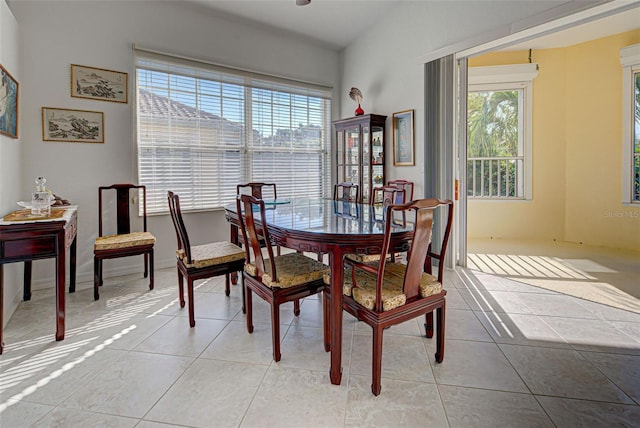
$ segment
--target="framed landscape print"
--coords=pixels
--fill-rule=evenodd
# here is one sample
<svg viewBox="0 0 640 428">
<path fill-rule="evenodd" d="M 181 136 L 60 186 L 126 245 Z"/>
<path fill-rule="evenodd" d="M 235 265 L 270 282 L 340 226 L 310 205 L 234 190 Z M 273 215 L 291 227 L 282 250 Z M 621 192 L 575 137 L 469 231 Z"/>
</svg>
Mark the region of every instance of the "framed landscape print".
<svg viewBox="0 0 640 428">
<path fill-rule="evenodd" d="M 393 114 L 393 152 L 394 158 L 392 163 L 396 166 L 415 166 L 414 155 L 413 115 L 415 110 L 407 110 Z"/>
<path fill-rule="evenodd" d="M 104 116 L 103 112 L 89 111 L 46 107 L 42 107 L 42 137 L 44 141 L 72 142 L 85 143 L 104 143 Z"/>
<path fill-rule="evenodd" d="M 18 112 L 19 90 L 19 84 L 4 67 L 0 64 L 0 134 L 8 136 L 12 138 L 18 138 Z"/>
<path fill-rule="evenodd" d="M 124 103 L 128 102 L 128 73 L 72 64 L 71 67 L 71 96 L 81 98 Z"/>
</svg>

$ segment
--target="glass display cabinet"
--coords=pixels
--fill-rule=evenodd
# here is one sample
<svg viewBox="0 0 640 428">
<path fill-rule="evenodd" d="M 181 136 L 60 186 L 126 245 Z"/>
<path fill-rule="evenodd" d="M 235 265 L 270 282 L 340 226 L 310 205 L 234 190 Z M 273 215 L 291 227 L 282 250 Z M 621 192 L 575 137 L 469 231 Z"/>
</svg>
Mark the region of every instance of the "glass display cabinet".
<svg viewBox="0 0 640 428">
<path fill-rule="evenodd" d="M 385 128 L 386 116 L 373 114 L 367 114 L 350 118 L 337 120 L 333 122 L 336 134 L 336 152 L 337 182 L 352 182 L 360 185 L 359 202 L 367 204 L 371 195 L 371 191 L 374 186 L 382 186 L 385 182 L 384 158 L 385 154 Z"/>
</svg>

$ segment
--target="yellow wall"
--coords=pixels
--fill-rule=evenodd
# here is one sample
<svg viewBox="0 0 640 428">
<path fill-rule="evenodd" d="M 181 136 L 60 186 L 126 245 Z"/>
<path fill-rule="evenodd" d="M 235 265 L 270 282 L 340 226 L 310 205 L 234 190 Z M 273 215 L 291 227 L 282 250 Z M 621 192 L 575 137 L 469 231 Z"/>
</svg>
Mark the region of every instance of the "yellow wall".
<svg viewBox="0 0 640 428">
<path fill-rule="evenodd" d="M 561 49 L 533 50 L 532 60 L 540 65 L 539 73 L 533 84 L 533 200 L 504 202 L 468 200 L 468 237 L 473 238 L 492 237 L 567 241 L 614 248 L 640 250 L 640 208 L 621 205 L 622 159 L 622 70 L 619 58 L 620 47 L 640 43 L 640 29 L 628 32 Z M 528 63 L 529 51 L 497 52 L 470 59 L 469 66 L 478 66 Z"/>
</svg>

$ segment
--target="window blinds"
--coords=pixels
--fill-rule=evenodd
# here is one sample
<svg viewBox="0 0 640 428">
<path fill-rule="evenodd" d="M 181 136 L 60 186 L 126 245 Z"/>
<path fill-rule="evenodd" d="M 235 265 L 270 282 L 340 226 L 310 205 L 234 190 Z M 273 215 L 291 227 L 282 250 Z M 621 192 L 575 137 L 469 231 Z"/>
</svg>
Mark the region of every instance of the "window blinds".
<svg viewBox="0 0 640 428">
<path fill-rule="evenodd" d="M 148 209 L 150 213 L 168 211 L 165 192 L 172 190 L 180 195 L 182 210 L 200 210 L 215 209 L 234 202 L 237 184 L 253 181 L 276 182 L 279 198 L 327 196 L 330 184 L 331 88 L 221 66 L 135 49 L 136 65 L 138 175 L 140 184 L 147 185 Z"/>
</svg>

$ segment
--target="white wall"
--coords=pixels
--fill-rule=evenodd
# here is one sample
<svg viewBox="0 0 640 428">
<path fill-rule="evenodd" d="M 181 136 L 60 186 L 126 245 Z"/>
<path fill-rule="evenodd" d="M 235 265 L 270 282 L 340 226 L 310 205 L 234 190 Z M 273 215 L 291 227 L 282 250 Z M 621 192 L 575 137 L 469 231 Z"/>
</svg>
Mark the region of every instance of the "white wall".
<svg viewBox="0 0 640 428">
<path fill-rule="evenodd" d="M 337 85 L 339 55 L 334 51 L 277 34 L 270 34 L 181 2 L 113 1 L 72 2 L 58 1 L 9 1 L 9 5 L 15 15 L 19 28 L 21 60 L 21 140 L 24 151 L 22 170 L 17 154 L 7 160 L 25 183 L 3 198 L 2 212 L 7 213 L 16 200 L 24 199 L 31 192 L 34 178 L 41 175 L 46 177 L 50 188 L 79 206 L 78 249 L 78 281 L 87 281 L 93 278 L 93 242 L 97 234 L 97 186 L 121 182 L 138 182 L 134 170 L 134 84 L 133 43 L 154 49 L 239 67 L 330 85 Z M 105 116 L 105 144 L 42 142 L 41 110 L 43 106 L 102 111 Z M 129 73 L 130 85 L 129 104 L 123 104 L 74 98 L 70 98 L 70 63 L 105 68 Z M 222 211 L 185 215 L 194 245 L 208 241 L 228 239 L 229 229 Z M 155 253 L 156 267 L 174 266 L 176 236 L 170 219 L 168 215 L 149 217 L 149 229 L 158 239 Z M 107 260 L 104 264 L 105 277 L 126 272 L 139 272 L 142 278 L 142 257 Z M 52 259 L 34 262 L 34 288 L 53 285 L 55 270 Z M 3 193 L 7 186 L 3 159 Z M 6 313 L 8 318 L 14 309 L 9 307 Z M 16 41 L 16 34 L 6 38 Z"/>
<path fill-rule="evenodd" d="M 387 115 L 387 135 L 389 144 L 385 158 L 388 179 L 404 178 L 416 182 L 415 197 L 424 196 L 424 99 L 424 66 L 422 58 L 433 52 L 458 43 L 474 39 L 485 42 L 487 34 L 508 35 L 512 24 L 548 11 L 537 21 L 542 21 L 567 14 L 572 7 L 577 11 L 585 8 L 588 2 L 561 2 L 538 1 L 406 1 L 399 3 L 394 12 L 381 22 L 374 25 L 342 53 L 342 88 L 358 87 L 364 94 L 362 106 L 366 112 Z M 393 167 L 391 152 L 391 117 L 393 112 L 414 109 L 416 167 Z M 341 95 L 342 111 L 350 113 L 355 106 L 346 93 Z"/>
<path fill-rule="evenodd" d="M 15 203 L 22 198 L 22 138 L 14 139 L 0 134 L 0 216 L 19 208 Z M 0 62 L 19 84 L 19 92 L 22 88 L 22 74 L 20 69 L 18 25 L 11 11 L 4 0 L 0 0 Z M 22 298 L 22 263 L 4 265 L 4 319 L 5 325 L 15 307 Z M 21 114 L 21 94 L 19 93 L 18 137 L 20 137 L 24 129 Z"/>
</svg>

